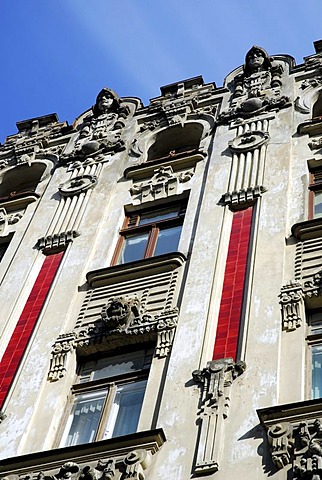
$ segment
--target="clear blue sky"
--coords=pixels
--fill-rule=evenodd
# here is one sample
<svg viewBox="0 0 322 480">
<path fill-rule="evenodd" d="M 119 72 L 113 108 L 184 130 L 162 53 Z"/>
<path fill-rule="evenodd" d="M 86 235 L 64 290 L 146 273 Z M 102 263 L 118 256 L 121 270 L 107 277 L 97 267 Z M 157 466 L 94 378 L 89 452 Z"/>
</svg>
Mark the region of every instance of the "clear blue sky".
<svg viewBox="0 0 322 480">
<path fill-rule="evenodd" d="M 68 120 L 71 124 L 77 116 L 92 105 L 99 90 L 104 86 L 112 88 L 121 96 L 132 96 L 141 98 L 146 105 L 149 99 L 159 95 L 160 86 L 201 74 L 206 82 L 215 82 L 220 87 L 226 74 L 242 63 L 247 50 L 254 44 L 264 47 L 271 55 L 285 53 L 292 55 L 299 65 L 304 57 L 313 53 L 313 41 L 322 39 L 322 0 L 96 0 L 0 0 L 1 27 L 0 32 L 0 58 L 1 62 L 0 85 L 0 143 L 8 135 L 16 132 L 16 121 L 56 112 L 61 120 Z"/>
</svg>

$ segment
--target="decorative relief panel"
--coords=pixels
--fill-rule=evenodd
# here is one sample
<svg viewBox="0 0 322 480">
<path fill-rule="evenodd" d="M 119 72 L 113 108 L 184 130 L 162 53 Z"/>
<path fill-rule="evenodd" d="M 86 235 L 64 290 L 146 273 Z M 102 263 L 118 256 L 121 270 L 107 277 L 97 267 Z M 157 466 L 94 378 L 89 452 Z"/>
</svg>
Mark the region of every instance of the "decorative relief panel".
<svg viewBox="0 0 322 480">
<path fill-rule="evenodd" d="M 81 176 L 74 177 L 68 180 L 59 186 L 59 191 L 61 195 L 66 196 L 70 196 L 84 192 L 90 188 L 92 188 L 97 182 L 97 177 L 92 175 L 79 175 Z"/>
<path fill-rule="evenodd" d="M 193 372 L 193 377 L 196 382 L 201 384 L 200 419 L 200 434 L 197 449 L 197 458 L 194 472 L 198 475 L 203 475 L 215 472 L 219 469 L 220 459 L 222 449 L 224 430 L 224 420 L 228 415 L 231 396 L 231 388 L 233 380 L 244 372 L 246 367 L 244 362 L 234 363 L 231 357 L 226 359 L 212 361 L 208 362 L 207 367 L 202 370 L 197 370 Z"/>
<path fill-rule="evenodd" d="M 189 170 L 177 173 L 174 173 L 171 166 L 155 168 L 153 177 L 149 180 L 133 185 L 130 190 L 134 204 L 139 204 L 161 198 L 166 198 L 172 195 L 177 195 L 182 193 L 183 189 L 180 184 L 188 183 L 194 174 L 194 170 Z"/>
<path fill-rule="evenodd" d="M 59 122 L 56 114 L 52 114 L 16 123 L 19 133 L 8 137 L 3 145 L 0 145 L 0 170 L 7 167 L 24 164 L 30 164 L 41 154 L 59 154 L 62 150 L 67 142 L 72 129 L 66 122 Z"/>
<path fill-rule="evenodd" d="M 292 478 L 299 480 L 302 478 L 309 480 L 320 480 L 322 473 L 322 418 L 318 415 L 321 411 L 321 407 L 318 400 L 317 401 L 303 402 L 296 404 L 290 404 L 259 410 L 258 413 L 261 420 L 266 429 L 273 463 L 280 469 L 291 469 L 293 474 Z"/>
<path fill-rule="evenodd" d="M 87 355 L 94 352 L 111 350 L 124 345 L 156 341 L 155 354 L 156 359 L 165 357 L 170 354 L 178 319 L 178 309 L 174 304 L 174 295 L 177 287 L 179 272 L 177 267 L 175 270 L 149 275 L 118 283 L 95 288 L 89 291 L 86 296 L 74 329 L 72 332 L 62 334 L 57 339 L 52 348 L 48 380 L 55 381 L 64 376 L 67 368 L 68 354 L 74 350 L 80 355 Z M 116 274 L 112 277 L 116 280 Z"/>
<path fill-rule="evenodd" d="M 74 239 L 80 235 L 79 228 L 80 222 L 85 208 L 88 202 L 91 193 L 91 189 L 96 185 L 98 176 L 101 169 L 101 165 L 94 165 L 80 168 L 73 171 L 70 179 L 59 185 L 59 192 L 61 196 L 55 214 L 47 231 L 45 236 L 38 239 L 37 246 L 40 250 L 47 251 L 58 248 L 64 247 Z"/>
<path fill-rule="evenodd" d="M 0 471 L 1 480 L 51 480 L 124 480 L 128 479 L 137 480 L 149 479 L 149 468 L 155 459 L 155 457 L 165 441 L 163 430 L 159 429 L 125 436 L 118 439 L 104 440 L 100 442 L 73 447 L 72 459 L 65 461 L 69 457 L 67 448 L 7 459 L 1 462 Z"/>
<path fill-rule="evenodd" d="M 108 161 L 107 156 L 125 150 L 125 142 L 122 136 L 125 121 L 130 113 L 129 106 L 124 104 L 114 91 L 104 87 L 99 93 L 97 97 L 91 113 L 83 118 L 82 122 L 78 127 L 78 133 L 76 137 L 72 138 L 70 143 L 63 154 L 60 158 L 61 165 L 68 163 L 71 169 L 78 168 L 82 165 L 90 165 L 97 162 Z"/>
<path fill-rule="evenodd" d="M 232 159 L 230 176 L 228 188 L 228 192 L 223 195 L 219 202 L 220 205 L 229 205 L 232 209 L 248 203 L 252 203 L 266 191 L 263 182 L 266 154 L 267 143 L 269 139 L 268 129 L 269 127 L 269 118 L 237 126 L 236 136 L 229 144 L 232 154 Z"/>
<path fill-rule="evenodd" d="M 282 320 L 282 329 L 288 331 L 294 330 L 302 325 L 303 318 L 304 314 L 304 294 L 302 286 L 300 282 L 294 281 L 282 287 L 280 295 L 279 294 L 281 308 Z"/>
<path fill-rule="evenodd" d="M 271 110 L 277 110 L 287 107 L 291 105 L 289 98 L 281 95 L 280 90 L 282 83 L 283 66 L 279 63 L 274 61 L 266 52 L 263 48 L 257 46 L 253 46 L 246 55 L 242 74 L 235 76 L 231 104 L 229 110 L 221 113 L 218 117 L 218 123 L 224 123 L 236 119 L 248 118 Z"/>
</svg>

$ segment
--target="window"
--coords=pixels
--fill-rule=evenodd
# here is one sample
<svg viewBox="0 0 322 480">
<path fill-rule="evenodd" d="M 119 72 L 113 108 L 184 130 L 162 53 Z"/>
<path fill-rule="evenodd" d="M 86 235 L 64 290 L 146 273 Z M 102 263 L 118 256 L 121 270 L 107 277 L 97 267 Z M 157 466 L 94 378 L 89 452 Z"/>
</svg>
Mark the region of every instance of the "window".
<svg viewBox="0 0 322 480">
<path fill-rule="evenodd" d="M 184 216 L 185 208 L 181 205 L 177 205 L 172 207 L 144 211 L 132 214 L 126 217 L 123 227 L 120 232 L 120 237 L 112 263 L 113 264 L 121 264 L 145 258 L 172 252 L 177 250 L 180 238 Z"/>
<path fill-rule="evenodd" d="M 309 317 L 309 325 L 310 331 L 308 337 L 308 341 L 311 351 L 311 367 L 312 371 L 311 382 L 311 398 L 313 399 L 322 398 L 322 312 L 318 311 L 310 314 Z"/>
<path fill-rule="evenodd" d="M 134 352 L 107 358 L 102 358 L 84 362 L 80 368 L 77 384 L 73 386 L 73 405 L 69 415 L 60 446 L 66 446 L 82 444 L 129 434 L 135 432 L 137 428 L 141 411 L 153 350 L 142 350 Z"/>
<path fill-rule="evenodd" d="M 310 184 L 309 188 L 310 192 L 309 203 L 309 218 L 322 218 L 322 169 L 315 169 L 310 175 Z"/>
</svg>

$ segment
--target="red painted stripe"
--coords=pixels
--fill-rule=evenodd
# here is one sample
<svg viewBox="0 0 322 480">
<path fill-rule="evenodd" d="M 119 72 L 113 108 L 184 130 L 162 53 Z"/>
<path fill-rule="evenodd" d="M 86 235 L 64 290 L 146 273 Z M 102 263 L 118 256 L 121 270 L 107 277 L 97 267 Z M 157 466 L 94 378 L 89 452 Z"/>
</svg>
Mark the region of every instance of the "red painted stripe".
<svg viewBox="0 0 322 480">
<path fill-rule="evenodd" d="M 224 358 L 231 357 L 236 360 L 237 351 L 243 301 L 243 297 L 248 254 L 250 240 L 253 208 L 251 207 L 244 210 L 238 211 L 234 213 L 228 251 L 224 279 L 218 322 L 213 358 L 214 360 Z"/>
<path fill-rule="evenodd" d="M 5 399 L 11 386 L 16 373 L 23 356 L 26 348 L 45 301 L 51 285 L 63 256 L 64 252 L 61 252 L 45 257 L 43 264 L 13 333 L 0 363 L 0 410 L 2 407 Z"/>
</svg>

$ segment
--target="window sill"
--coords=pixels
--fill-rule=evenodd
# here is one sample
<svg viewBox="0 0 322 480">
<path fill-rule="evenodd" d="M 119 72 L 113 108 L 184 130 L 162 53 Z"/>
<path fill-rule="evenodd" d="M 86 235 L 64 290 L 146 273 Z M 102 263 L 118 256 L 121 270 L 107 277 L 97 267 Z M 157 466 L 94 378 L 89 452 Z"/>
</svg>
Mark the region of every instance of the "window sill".
<svg viewBox="0 0 322 480">
<path fill-rule="evenodd" d="M 296 239 L 302 241 L 322 237 L 322 218 L 316 218 L 309 220 L 305 221 L 294 224 L 291 229 L 293 235 Z"/>
<path fill-rule="evenodd" d="M 116 265 L 101 269 L 89 272 L 86 274 L 87 281 L 92 288 L 114 284 L 134 279 L 138 279 L 147 276 L 174 270 L 182 266 L 185 262 L 187 260 L 185 255 L 179 252 L 170 253 L 161 255 L 119 265 Z"/>
<path fill-rule="evenodd" d="M 316 118 L 314 118 L 302 123 L 298 126 L 297 132 L 300 134 L 307 134 L 310 136 L 316 135 L 322 133 L 322 121 L 320 117 Z"/>
<path fill-rule="evenodd" d="M 13 211 L 25 209 L 28 205 L 32 203 L 37 201 L 39 197 L 39 195 L 35 193 L 30 193 L 32 194 L 21 195 L 20 198 L 18 196 L 14 198 L 10 198 L 3 200 L 0 199 L 0 207 L 4 207 L 8 213 L 12 212 Z"/>
<path fill-rule="evenodd" d="M 26 474 L 26 472 L 42 471 L 48 475 L 45 471 L 59 470 L 62 464 L 68 461 L 71 461 L 87 465 L 92 462 L 94 467 L 97 465 L 98 460 L 106 461 L 106 458 L 110 458 L 117 457 L 117 462 L 134 450 L 144 449 L 152 455 L 158 452 L 166 440 L 165 434 L 162 429 L 156 429 L 127 435 L 111 439 L 86 444 L 54 449 L 48 451 L 33 453 L 16 457 L 1 460 L 0 473 L 2 477 L 9 475 Z"/>
</svg>

